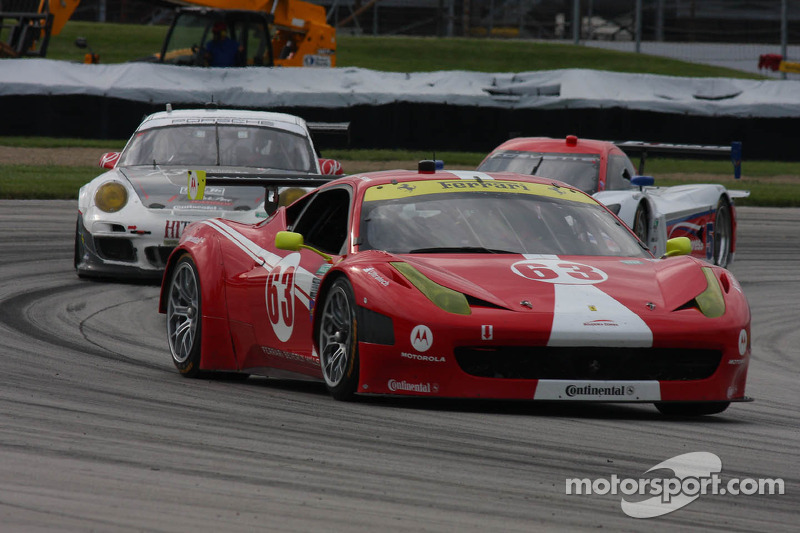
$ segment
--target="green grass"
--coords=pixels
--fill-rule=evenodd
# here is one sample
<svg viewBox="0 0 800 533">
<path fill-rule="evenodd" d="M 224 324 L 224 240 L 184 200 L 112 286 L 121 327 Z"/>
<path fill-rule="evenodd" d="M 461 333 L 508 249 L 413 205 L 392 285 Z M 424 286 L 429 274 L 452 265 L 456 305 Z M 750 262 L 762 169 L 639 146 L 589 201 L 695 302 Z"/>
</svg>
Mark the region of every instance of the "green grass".
<svg viewBox="0 0 800 533">
<path fill-rule="evenodd" d="M 0 199 L 77 199 L 79 188 L 102 172 L 97 166 L 21 165 L 0 165 Z"/>
<path fill-rule="evenodd" d="M 337 67 L 357 67 L 390 72 L 423 72 L 445 70 L 459 70 L 489 72 L 519 72 L 571 68 L 600 69 L 619 72 L 633 72 L 692 77 L 728 77 L 761 79 L 761 76 L 724 68 L 695 64 L 649 55 L 604 50 L 580 46 L 513 39 L 355 36 L 341 35 L 337 37 Z M 159 51 L 168 26 L 155 26 L 69 21 L 59 35 L 51 38 L 48 54 L 48 58 L 82 62 L 85 51 L 73 45 L 77 36 L 85 37 L 93 51 L 99 54 L 101 63 L 119 63 L 145 57 Z"/>
</svg>

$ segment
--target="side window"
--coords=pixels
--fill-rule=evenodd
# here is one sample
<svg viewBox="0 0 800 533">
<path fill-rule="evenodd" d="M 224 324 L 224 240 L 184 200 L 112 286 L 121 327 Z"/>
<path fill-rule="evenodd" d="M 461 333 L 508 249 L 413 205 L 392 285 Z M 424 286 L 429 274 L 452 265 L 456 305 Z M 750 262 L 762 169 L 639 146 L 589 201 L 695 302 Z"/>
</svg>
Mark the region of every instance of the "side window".
<svg viewBox="0 0 800 533">
<path fill-rule="evenodd" d="M 627 156 L 610 154 L 608 161 L 608 165 L 606 178 L 607 182 L 606 190 L 618 190 L 631 188 L 630 178 L 637 174 L 635 168 Z M 623 177 L 624 172 L 627 168 L 629 179 Z"/>
<path fill-rule="evenodd" d="M 305 243 L 327 253 L 340 254 L 346 242 L 348 231 L 348 224 L 350 209 L 350 197 L 349 190 L 343 187 L 318 192 L 293 226 L 292 230 L 303 235 Z"/>
</svg>

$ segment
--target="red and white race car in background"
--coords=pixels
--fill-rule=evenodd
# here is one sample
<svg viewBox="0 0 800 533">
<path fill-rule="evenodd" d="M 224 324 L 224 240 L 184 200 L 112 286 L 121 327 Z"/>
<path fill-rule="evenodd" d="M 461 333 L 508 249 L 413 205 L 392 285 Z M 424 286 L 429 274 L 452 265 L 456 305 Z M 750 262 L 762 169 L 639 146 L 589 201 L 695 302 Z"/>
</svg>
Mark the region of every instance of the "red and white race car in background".
<svg viewBox="0 0 800 533">
<path fill-rule="evenodd" d="M 658 257 L 665 252 L 667 239 L 682 236 L 689 238 L 692 245 L 692 255 L 723 267 L 729 266 L 734 258 L 736 238 L 736 216 L 733 199 L 750 196 L 748 191 L 730 190 L 719 184 L 697 184 L 668 187 L 653 187 L 653 177 L 637 176 L 636 169 L 624 150 L 634 153 L 662 153 L 696 155 L 731 155 L 731 147 L 657 144 L 630 142 L 616 144 L 611 142 L 578 138 L 572 135 L 562 139 L 536 137 L 511 139 L 494 149 L 477 168 L 482 171 L 511 171 L 557 179 L 568 183 L 592 195 L 617 214 Z"/>
<path fill-rule="evenodd" d="M 187 169 L 205 169 L 232 173 L 244 171 L 342 174 L 341 166 L 336 160 L 318 159 L 308 124 L 301 118 L 287 114 L 246 110 L 202 109 L 170 110 L 146 116 L 121 152 L 102 155 L 100 166 L 109 170 L 80 188 L 75 240 L 74 265 L 80 277 L 128 277 L 160 279 L 168 256 L 177 243 L 185 227 L 192 222 L 215 216 L 223 216 L 232 220 L 253 222 L 264 218 L 276 208 L 280 198 L 265 198 L 264 187 L 216 187 L 207 189 L 203 200 L 188 200 L 187 195 Z M 323 123 L 318 126 L 324 130 L 340 125 Z"/>
<path fill-rule="evenodd" d="M 668 258 L 656 259 L 607 208 L 586 193 L 555 180 L 506 172 L 436 171 L 431 160 L 415 171 L 398 170 L 354 175 L 328 182 L 267 219 L 252 225 L 216 218 L 189 225 L 169 260 L 163 280 L 159 309 L 164 314 L 172 363 L 187 378 L 215 372 L 323 379 L 334 398 L 347 399 L 356 394 L 463 398 L 624 402 L 650 402 L 669 414 L 708 414 L 721 412 L 733 401 L 746 401 L 745 382 L 750 356 L 750 310 L 741 287 L 730 272 L 687 255 L 691 249 L 686 238 L 670 240 Z M 296 186 L 314 181 L 310 176 L 208 176 L 206 186 L 261 183 L 265 186 Z"/>
</svg>

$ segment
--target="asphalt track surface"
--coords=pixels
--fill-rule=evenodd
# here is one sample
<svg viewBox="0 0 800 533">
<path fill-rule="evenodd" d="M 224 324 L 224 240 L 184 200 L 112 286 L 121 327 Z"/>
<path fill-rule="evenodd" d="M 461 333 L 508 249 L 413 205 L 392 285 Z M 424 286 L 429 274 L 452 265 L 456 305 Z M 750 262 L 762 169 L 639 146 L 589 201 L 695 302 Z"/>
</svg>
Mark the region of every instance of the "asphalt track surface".
<svg viewBox="0 0 800 533">
<path fill-rule="evenodd" d="M 172 366 L 165 339 L 163 315 L 157 314 L 157 285 L 80 281 L 71 269 L 77 203 L 67 201 L 1 201 L 0 206 L 0 530 L 5 531 L 533 531 L 545 530 L 666 531 L 683 530 L 796 531 L 800 496 L 800 305 L 800 209 L 740 208 L 739 251 L 732 269 L 749 297 L 753 316 L 753 355 L 747 388 L 755 403 L 734 404 L 721 416 L 665 419 L 650 405 L 550 404 L 377 399 L 342 404 L 331 399 L 321 384 L 253 378 L 240 382 L 183 379 Z M 641 478 L 651 468 L 676 455 L 703 451 L 718 455 L 722 461 L 721 480 L 783 478 L 785 495 L 705 495 L 676 511 L 657 518 L 634 519 L 621 511 L 621 495 L 565 495 L 566 478 Z"/>
</svg>

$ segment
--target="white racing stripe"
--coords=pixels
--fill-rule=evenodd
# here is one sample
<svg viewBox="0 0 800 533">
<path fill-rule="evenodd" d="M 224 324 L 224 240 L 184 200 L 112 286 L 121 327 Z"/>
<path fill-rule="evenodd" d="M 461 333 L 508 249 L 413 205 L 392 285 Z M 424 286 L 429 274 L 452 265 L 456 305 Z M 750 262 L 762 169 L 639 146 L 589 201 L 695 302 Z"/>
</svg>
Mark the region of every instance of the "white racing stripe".
<svg viewBox="0 0 800 533">
<path fill-rule="evenodd" d="M 474 180 L 477 178 L 481 180 L 488 181 L 494 180 L 494 178 L 489 175 L 482 172 L 471 171 L 467 170 L 448 170 L 448 172 L 454 175 L 459 179 L 464 180 Z"/>
<path fill-rule="evenodd" d="M 554 284 L 555 296 L 553 323 L 548 346 L 604 346 L 627 347 L 651 347 L 653 338 L 652 332 L 645 322 L 635 313 L 594 285 Z"/>
<path fill-rule="evenodd" d="M 255 261 L 261 261 L 264 269 L 270 272 L 281 261 L 282 257 L 263 248 L 244 236 L 240 233 L 223 222 L 216 219 L 209 219 L 201 222 L 217 231 L 243 251 Z M 307 310 L 310 306 L 309 297 L 311 293 L 313 280 L 316 276 L 300 266 L 296 268 L 297 274 L 294 278 L 295 288 L 294 293 Z"/>
</svg>

